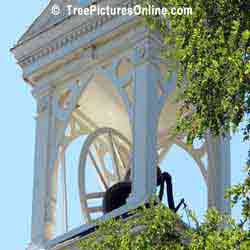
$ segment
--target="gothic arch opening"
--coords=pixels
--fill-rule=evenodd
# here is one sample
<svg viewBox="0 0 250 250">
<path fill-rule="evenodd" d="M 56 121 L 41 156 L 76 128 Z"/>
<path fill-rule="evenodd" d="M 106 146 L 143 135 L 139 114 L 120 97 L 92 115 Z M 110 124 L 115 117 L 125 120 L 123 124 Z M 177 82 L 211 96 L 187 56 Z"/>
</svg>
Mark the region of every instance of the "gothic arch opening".
<svg viewBox="0 0 250 250">
<path fill-rule="evenodd" d="M 201 173 L 198 169 L 197 163 L 195 161 L 190 155 L 189 153 L 179 146 L 175 144 L 173 144 L 168 152 L 163 159 L 161 165 L 161 169 L 164 171 L 168 171 L 172 176 L 174 195 L 175 203 L 178 203 L 183 198 L 190 209 L 195 212 L 199 219 L 202 219 L 202 216 L 207 209 L 207 186 Z M 187 219 L 184 208 L 178 212 L 182 215 L 185 222 L 190 223 L 185 219 Z"/>
<path fill-rule="evenodd" d="M 64 142 L 66 146 L 65 156 L 65 172 L 60 173 L 58 185 L 57 224 L 57 234 L 59 235 L 83 224 L 89 223 L 93 220 L 103 215 L 102 208 L 102 202 L 103 194 L 108 187 L 122 179 L 126 172 L 129 164 L 130 151 L 132 147 L 132 138 L 131 127 L 126 106 L 115 85 L 106 77 L 97 73 L 87 85 L 77 103 L 76 107 L 72 113 L 65 134 Z M 63 102 L 65 98 L 61 98 L 63 106 L 68 105 Z M 69 96 L 66 92 L 64 96 Z M 61 180 L 65 179 L 64 184 Z M 119 74 L 124 72 L 122 70 Z"/>
<path fill-rule="evenodd" d="M 177 115 L 179 103 L 177 102 L 178 90 L 174 81 L 174 74 L 171 79 L 166 81 L 162 80 L 158 85 L 158 95 L 160 96 L 164 94 L 164 90 L 167 96 L 161 110 L 159 115 L 157 137 L 158 153 L 161 171 L 170 173 L 172 177 L 175 205 L 177 205 L 183 197 L 184 198 L 188 206 L 194 210 L 198 215 L 202 215 L 207 208 L 207 182 L 206 169 L 205 144 L 197 141 L 196 140 L 193 146 L 188 146 L 185 142 L 185 135 L 176 135 L 174 130 L 175 130 L 177 119 Z M 164 72 L 166 72 L 166 66 L 161 65 L 160 69 L 164 80 Z M 163 203 L 167 204 L 166 196 Z M 184 210 L 179 210 L 182 215 Z M 167 84 L 167 88 L 162 85 Z M 186 176 L 192 176 L 189 178 Z"/>
</svg>

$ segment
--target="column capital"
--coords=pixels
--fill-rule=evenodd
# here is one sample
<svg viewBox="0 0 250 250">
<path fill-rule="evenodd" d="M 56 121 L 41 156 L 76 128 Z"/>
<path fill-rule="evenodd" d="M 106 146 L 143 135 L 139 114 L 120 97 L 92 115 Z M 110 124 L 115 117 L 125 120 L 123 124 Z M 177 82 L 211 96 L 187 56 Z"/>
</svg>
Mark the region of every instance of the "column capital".
<svg viewBox="0 0 250 250">
<path fill-rule="evenodd" d="M 161 47 L 162 49 L 163 45 L 161 41 L 149 35 L 139 42 L 136 45 L 133 50 L 133 63 L 136 65 L 143 64 L 141 63 L 149 62 L 153 63 L 155 58 L 159 57 L 160 55 Z"/>
<path fill-rule="evenodd" d="M 32 92 L 33 97 L 36 99 L 37 105 L 37 115 L 36 119 L 38 117 L 46 111 L 50 110 L 49 109 L 50 104 L 52 99 L 53 93 L 55 88 L 50 86 L 51 87 L 45 88 L 38 88 L 40 87 L 35 88 Z"/>
<path fill-rule="evenodd" d="M 44 95 L 46 96 L 42 96 L 37 99 L 37 113 L 38 117 L 41 113 L 43 113 L 48 109 L 49 105 L 50 96 L 48 95 Z"/>
</svg>

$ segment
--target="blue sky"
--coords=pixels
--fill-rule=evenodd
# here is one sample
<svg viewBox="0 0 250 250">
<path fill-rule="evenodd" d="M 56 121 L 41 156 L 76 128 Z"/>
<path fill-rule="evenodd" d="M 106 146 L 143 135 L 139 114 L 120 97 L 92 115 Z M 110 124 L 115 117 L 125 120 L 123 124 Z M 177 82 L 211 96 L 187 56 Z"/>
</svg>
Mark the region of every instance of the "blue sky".
<svg viewBox="0 0 250 250">
<path fill-rule="evenodd" d="M 0 24 L 1 26 L 0 53 L 1 74 L 0 109 L 1 118 L 0 127 L 0 154 L 1 160 L 0 195 L 1 200 L 0 211 L 0 223 L 1 221 L 0 233 L 1 249 L 12 249 L 10 250 L 24 249 L 30 238 L 31 207 L 32 195 L 33 162 L 34 154 L 35 122 L 34 118 L 36 109 L 34 100 L 30 93 L 30 87 L 23 82 L 20 68 L 16 64 L 14 59 L 9 50 L 20 37 L 32 22 L 46 6 L 49 1 L 45 0 L 35 1 L 26 0 L 24 1 L 2 1 L 1 6 Z M 200 174 L 192 159 L 181 150 L 173 148 L 164 162 L 168 167 L 174 176 L 175 191 L 180 198 L 184 196 L 200 217 L 206 206 L 206 190 Z M 242 139 L 238 134 L 232 137 L 232 182 L 237 183 L 243 177 L 242 169 L 247 154 L 248 146 L 242 143 Z M 72 225 L 76 224 L 77 216 L 72 219 Z M 236 208 L 232 213 L 235 215 L 239 214 Z M 70 159 L 73 165 L 76 162 Z M 189 169 L 186 173 L 184 169 Z"/>
<path fill-rule="evenodd" d="M 30 225 L 31 205 L 32 189 L 33 161 L 35 122 L 34 118 L 36 109 L 34 101 L 30 93 L 30 88 L 23 82 L 20 68 L 16 64 L 14 59 L 9 50 L 28 27 L 34 19 L 45 7 L 48 1 L 46 0 L 38 0 L 36 1 L 24 0 L 22 1 L 2 1 L 1 5 L 0 24 L 2 33 L 0 41 L 0 57 L 1 73 L 0 110 L 1 117 L 0 128 L 0 157 L 1 161 L 0 194 L 1 199 L 0 206 L 0 223 L 1 221 L 0 233 L 1 249 L 19 250 L 24 249 L 30 238 Z"/>
</svg>

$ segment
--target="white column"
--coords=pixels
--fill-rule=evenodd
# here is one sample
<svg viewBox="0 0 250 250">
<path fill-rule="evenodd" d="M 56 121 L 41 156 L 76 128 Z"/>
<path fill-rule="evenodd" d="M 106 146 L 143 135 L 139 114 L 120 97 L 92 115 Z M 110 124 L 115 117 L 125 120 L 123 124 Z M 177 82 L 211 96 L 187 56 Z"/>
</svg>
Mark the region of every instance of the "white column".
<svg viewBox="0 0 250 250">
<path fill-rule="evenodd" d="M 133 182 L 132 189 L 132 194 L 129 200 L 135 203 L 147 200 L 156 190 L 156 174 L 157 154 L 156 150 L 158 121 L 158 108 L 157 81 L 159 78 L 159 69 L 149 61 L 147 57 L 149 48 L 147 43 L 145 47 L 136 48 L 136 54 L 138 61 L 135 70 L 134 90 L 133 123 L 133 161 L 132 178 Z"/>
<path fill-rule="evenodd" d="M 229 135 L 225 137 L 219 136 L 217 137 L 210 135 L 207 136 L 208 156 L 208 208 L 214 207 L 218 209 L 222 213 L 226 214 L 230 214 L 230 202 L 225 199 L 225 194 L 226 190 L 230 187 L 231 183 L 231 174 L 230 151 L 230 137 Z"/>
<path fill-rule="evenodd" d="M 62 192 L 62 224 L 62 232 L 64 233 L 68 232 L 68 207 L 67 194 L 67 190 L 66 171 L 66 160 L 65 162 L 66 147 L 64 146 L 62 146 L 60 152 L 60 162 L 61 174 Z"/>
<path fill-rule="evenodd" d="M 32 244 L 37 246 L 42 247 L 47 240 L 51 238 L 54 230 L 56 203 L 56 189 L 57 185 L 55 180 L 57 179 L 57 170 L 55 158 L 55 149 L 55 134 L 53 128 L 54 121 L 52 109 L 52 97 L 51 93 L 46 93 L 48 94 L 38 98 L 38 108 L 36 126 L 36 136 L 35 153 L 34 168 L 33 191 L 32 216 L 32 223 L 31 240 Z"/>
</svg>

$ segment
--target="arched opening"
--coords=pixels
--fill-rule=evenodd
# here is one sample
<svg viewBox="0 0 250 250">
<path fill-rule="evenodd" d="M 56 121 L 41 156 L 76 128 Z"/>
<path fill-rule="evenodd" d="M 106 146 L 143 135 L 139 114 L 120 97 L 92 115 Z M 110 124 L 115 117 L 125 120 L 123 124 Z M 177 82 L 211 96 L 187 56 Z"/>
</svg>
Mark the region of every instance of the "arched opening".
<svg viewBox="0 0 250 250">
<path fill-rule="evenodd" d="M 198 218 L 201 220 L 207 208 L 207 186 L 201 173 L 198 168 L 197 164 L 193 158 L 184 149 L 180 147 L 175 144 L 173 144 L 168 152 L 163 159 L 161 163 L 161 167 L 162 171 L 166 171 L 172 174 L 172 178 L 174 195 L 175 204 L 178 204 L 183 197 L 187 206 L 193 211 L 194 211 Z M 180 209 L 178 213 L 182 216 L 183 220 L 187 223 L 190 223 L 187 219 L 186 213 L 184 209 Z M 164 202 L 166 205 L 166 197 L 164 197 Z"/>
<path fill-rule="evenodd" d="M 109 79 L 97 73 L 90 81 L 79 99 L 68 124 L 63 142 L 65 148 L 65 172 L 62 171 L 62 163 L 61 161 L 58 188 L 57 219 L 57 236 L 81 225 L 90 223 L 93 220 L 103 215 L 102 206 L 102 202 L 103 194 L 107 188 L 120 180 L 125 176 L 129 162 L 132 139 L 130 123 L 128 114 L 122 98 L 113 83 Z M 65 98 L 62 98 L 62 102 L 69 95 L 65 92 Z"/>
<path fill-rule="evenodd" d="M 207 208 L 206 162 L 206 151 L 204 142 L 195 141 L 193 146 L 187 146 L 184 135 L 175 135 L 174 130 L 176 125 L 177 119 L 178 104 L 177 100 L 178 90 L 170 87 L 172 93 L 167 93 L 168 95 L 161 111 L 158 124 L 158 136 L 157 140 L 158 144 L 158 151 L 160 166 L 162 172 L 168 172 L 172 177 L 173 190 L 175 205 L 177 206 L 181 199 L 184 198 L 187 205 L 201 218 Z M 186 217 L 185 210 L 180 209 L 178 213 L 182 214 L 185 221 Z M 167 81 L 164 83 L 160 83 L 160 89 L 157 93 L 162 94 L 161 88 L 162 84 L 171 84 Z M 167 203 L 166 195 L 163 200 L 166 205 Z M 164 72 L 164 66 L 160 70 Z"/>
</svg>

